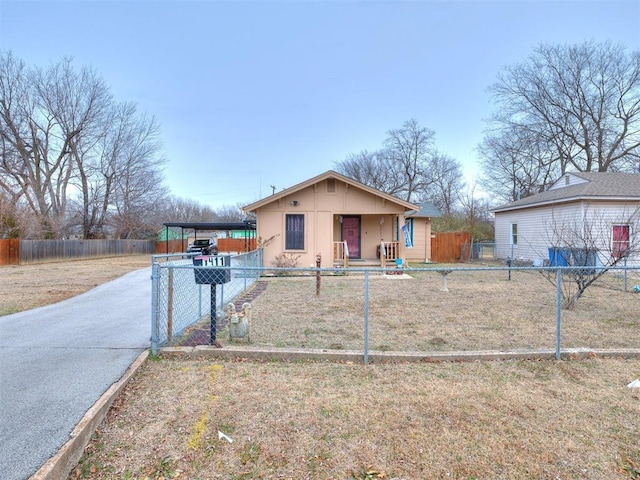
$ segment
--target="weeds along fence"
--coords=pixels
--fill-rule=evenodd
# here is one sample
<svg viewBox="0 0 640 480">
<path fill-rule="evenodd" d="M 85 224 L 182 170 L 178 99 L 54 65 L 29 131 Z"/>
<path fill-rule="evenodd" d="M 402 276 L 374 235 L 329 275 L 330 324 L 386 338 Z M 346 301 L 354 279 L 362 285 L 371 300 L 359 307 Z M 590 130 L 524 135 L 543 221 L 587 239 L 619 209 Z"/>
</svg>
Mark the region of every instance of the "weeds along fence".
<svg viewBox="0 0 640 480">
<path fill-rule="evenodd" d="M 640 293 L 633 292 L 636 285 L 640 288 L 640 267 L 615 267 L 599 275 L 570 310 L 563 306 L 564 298 L 576 293 L 575 267 L 480 267 L 437 265 L 430 268 L 393 269 L 322 269 L 309 268 L 283 269 L 263 267 L 258 252 L 231 257 L 228 266 L 195 267 L 191 259 L 181 257 L 153 260 L 152 352 L 164 346 L 192 346 L 231 343 L 271 349 L 283 348 L 362 352 L 365 364 L 370 352 L 410 352 L 418 354 L 485 351 L 514 352 L 544 351 L 559 358 L 570 349 L 622 350 L 640 349 Z M 198 271 L 209 274 L 209 268 L 218 275 L 229 275 L 228 282 L 211 285 L 196 282 Z M 233 303 L 233 311 L 229 312 L 228 303 Z M 215 315 L 211 323 L 212 304 Z"/>
</svg>

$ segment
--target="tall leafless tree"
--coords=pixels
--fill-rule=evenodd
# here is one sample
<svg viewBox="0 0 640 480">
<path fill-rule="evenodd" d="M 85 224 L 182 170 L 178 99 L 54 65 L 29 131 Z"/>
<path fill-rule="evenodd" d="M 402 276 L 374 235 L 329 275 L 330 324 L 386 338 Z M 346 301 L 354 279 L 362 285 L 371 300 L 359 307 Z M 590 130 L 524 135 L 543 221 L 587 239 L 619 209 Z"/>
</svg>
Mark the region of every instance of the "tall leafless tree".
<svg viewBox="0 0 640 480">
<path fill-rule="evenodd" d="M 59 237 L 76 230 L 86 239 L 111 234 L 128 237 L 147 230 L 145 216 L 166 194 L 161 169 L 163 161 L 160 155 L 159 127 L 154 119 L 138 113 L 134 104 L 115 103 L 104 81 L 90 68 L 73 69 L 71 59 L 65 59 L 46 68 L 29 68 L 9 52 L 0 54 L 0 189 L 14 201 L 24 203 L 40 220 L 39 236 Z"/>
<path fill-rule="evenodd" d="M 434 160 L 435 150 L 434 145 L 435 133 L 430 129 L 420 126 L 417 120 L 412 119 L 403 123 L 401 128 L 389 130 L 382 149 L 372 152 L 365 150 L 357 154 L 351 154 L 345 160 L 337 162 L 335 167 L 337 171 L 374 188 L 407 201 L 417 201 L 427 196 L 427 191 L 434 179 L 440 172 L 436 171 L 439 166 Z"/>
<path fill-rule="evenodd" d="M 420 195 L 425 193 L 431 183 L 434 174 L 431 162 L 433 157 L 435 132 L 425 127 L 420 126 L 415 118 L 405 122 L 401 128 L 390 130 L 385 141 L 385 151 L 390 163 L 397 167 L 402 183 L 402 188 L 400 192 L 400 197 L 407 201 L 417 200 Z"/>
<path fill-rule="evenodd" d="M 544 190 L 560 175 L 559 165 L 555 161 L 557 157 L 552 148 L 538 135 L 530 131 L 513 126 L 486 135 L 478 148 L 483 174 L 480 181 L 483 187 L 501 201 L 508 202 L 519 199 Z"/>
<path fill-rule="evenodd" d="M 401 174 L 398 165 L 391 161 L 391 156 L 384 150 L 380 150 L 372 152 L 364 150 L 356 154 L 351 154 L 343 161 L 337 162 L 336 167 L 339 172 L 355 180 L 389 194 L 396 196 L 400 195 L 404 189 Z"/>
<path fill-rule="evenodd" d="M 132 104 L 123 104 L 118 111 L 117 124 L 126 126 L 118 129 L 126 132 L 113 139 L 108 150 L 114 158 L 114 161 L 103 162 L 102 174 L 106 179 L 111 170 L 115 171 L 113 201 L 115 212 L 111 223 L 115 225 L 117 238 L 141 238 L 152 234 L 157 227 L 146 220 L 147 212 L 156 210 L 168 196 L 168 192 L 163 182 L 161 167 L 165 160 L 159 155 L 161 147 L 159 126 L 153 117 L 138 114 Z"/>
<path fill-rule="evenodd" d="M 451 215 L 455 213 L 456 206 L 459 202 L 460 195 L 464 188 L 465 183 L 460 163 L 451 156 L 437 152 L 435 152 L 430 162 L 429 169 L 431 176 L 431 182 L 426 191 L 426 196 L 438 209 L 442 215 L 447 216 Z"/>
<path fill-rule="evenodd" d="M 567 170 L 588 172 L 631 171 L 637 169 L 640 158 L 640 51 L 627 52 L 624 46 L 590 41 L 575 45 L 540 45 L 525 62 L 505 67 L 490 89 L 497 108 L 492 120 L 494 130 L 483 143 L 483 170 L 494 186 L 502 178 L 517 191 L 520 183 L 530 191 L 535 191 L 554 181 Z M 513 143 L 516 137 L 525 143 Z M 522 168 L 523 157 L 527 168 Z M 524 145 L 524 152 L 518 151 Z"/>
<path fill-rule="evenodd" d="M 0 53 L 0 132 L 2 144 L 2 186 L 14 199 L 24 201 L 39 219 L 42 235 L 46 237 L 56 237 L 62 228 L 66 203 L 66 192 L 73 168 L 69 155 L 71 143 L 80 132 L 76 129 L 64 131 L 55 118 L 56 112 L 49 109 L 49 100 L 45 94 L 42 82 L 44 76 L 42 72 L 27 68 L 26 64 L 9 53 Z"/>
</svg>

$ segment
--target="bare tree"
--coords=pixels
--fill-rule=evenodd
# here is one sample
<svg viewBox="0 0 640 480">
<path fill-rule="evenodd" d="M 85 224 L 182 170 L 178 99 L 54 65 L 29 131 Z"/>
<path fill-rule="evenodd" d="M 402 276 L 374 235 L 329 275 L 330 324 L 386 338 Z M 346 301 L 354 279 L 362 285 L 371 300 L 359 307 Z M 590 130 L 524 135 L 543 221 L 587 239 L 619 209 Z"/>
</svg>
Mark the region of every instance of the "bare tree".
<svg viewBox="0 0 640 480">
<path fill-rule="evenodd" d="M 216 212 L 211 208 L 193 200 L 180 198 L 175 196 L 170 196 L 163 201 L 163 206 L 161 210 L 161 217 L 173 222 L 216 222 L 219 218 Z"/>
<path fill-rule="evenodd" d="M 96 167 L 93 160 L 96 148 L 108 127 L 107 115 L 113 101 L 105 83 L 93 70 L 84 68 L 78 73 L 71 67 L 71 60 L 66 59 L 44 72 L 40 70 L 37 76 L 36 87 L 63 135 L 70 138 L 66 152 L 69 166 L 65 180 L 65 186 L 78 179 L 77 186 L 80 191 L 82 210 L 81 221 L 83 238 L 93 238 L 100 235 L 109 204 L 109 188 L 98 188 L 92 181 Z M 66 212 L 67 191 L 65 187 L 63 194 Z"/>
<path fill-rule="evenodd" d="M 125 125 L 124 134 L 117 136 L 111 144 L 113 148 L 109 152 L 117 152 L 114 163 L 115 177 L 115 186 L 113 194 L 113 201 L 115 212 L 112 222 L 116 228 L 118 238 L 139 238 L 153 233 L 157 226 L 148 220 L 147 212 L 157 210 L 159 206 L 169 195 L 163 181 L 161 168 L 165 160 L 159 155 L 161 147 L 159 126 L 153 117 L 137 114 L 133 105 L 124 103 L 117 123 Z M 111 173 L 111 166 L 105 170 Z"/>
<path fill-rule="evenodd" d="M 432 157 L 429 168 L 431 175 L 431 182 L 426 191 L 426 196 L 438 209 L 445 216 L 452 215 L 458 202 L 460 193 L 464 190 L 465 183 L 463 177 L 462 168 L 459 162 L 453 158 L 445 154 L 435 152 Z"/>
<path fill-rule="evenodd" d="M 640 51 L 627 52 L 623 46 L 591 41 L 576 45 L 540 45 L 526 62 L 506 67 L 491 88 L 497 108 L 492 120 L 498 131 L 498 135 L 490 135 L 481 148 L 485 160 L 484 171 L 495 187 L 502 177 L 516 191 L 521 183 L 529 190 L 536 191 L 558 178 L 568 169 L 586 172 L 629 171 L 637 169 L 640 156 Z M 523 143 L 513 143 L 514 135 L 527 140 Z M 521 156 L 525 157 L 525 169 L 519 163 Z M 526 147 L 524 153 L 518 150 L 521 145 Z M 545 164 L 551 161 L 554 167 Z"/>
<path fill-rule="evenodd" d="M 401 194 L 404 188 L 403 183 L 402 176 L 398 165 L 391 161 L 391 155 L 384 150 L 371 152 L 364 150 L 356 154 L 351 154 L 344 160 L 336 163 L 336 170 L 345 175 L 359 182 L 394 196 Z"/>
<path fill-rule="evenodd" d="M 385 141 L 386 153 L 390 162 L 397 167 L 403 185 L 399 196 L 407 201 L 415 200 L 417 196 L 424 194 L 431 183 L 434 175 L 432 161 L 434 146 L 435 132 L 419 125 L 416 119 L 411 119 L 403 124 L 402 128 L 390 130 Z"/>
<path fill-rule="evenodd" d="M 547 244 L 553 245 L 557 265 L 566 265 L 572 267 L 562 271 L 561 280 L 561 289 L 564 308 L 571 309 L 589 287 L 613 267 L 622 264 L 627 258 L 640 255 L 640 238 L 630 234 L 640 228 L 640 206 L 627 212 L 623 212 L 613 217 L 605 211 L 597 209 L 586 209 L 581 217 L 577 218 L 573 215 L 554 218 L 546 223 Z M 556 276 L 554 271 L 543 270 L 542 274 L 554 285 L 556 285 Z"/>
<path fill-rule="evenodd" d="M 216 215 L 219 222 L 235 223 L 239 223 L 245 220 L 246 216 L 242 209 L 242 205 L 243 204 L 239 203 L 235 205 L 226 205 L 216 209 Z"/>
<path fill-rule="evenodd" d="M 26 68 L 25 64 L 10 53 L 0 53 L 0 133 L 2 141 L 2 188 L 15 199 L 22 199 L 40 220 L 41 232 L 44 237 L 56 237 L 62 228 L 66 203 L 66 191 L 73 167 L 69 157 L 70 144 L 79 133 L 77 130 L 63 131 L 55 117 L 56 112 L 51 110 L 43 83 L 44 73 Z"/>
<path fill-rule="evenodd" d="M 504 202 L 510 202 L 544 190 L 561 174 L 553 146 L 548 145 L 541 136 L 528 130 L 511 125 L 501 130 L 494 131 L 485 136 L 478 148 L 483 174 L 480 181 L 483 187 Z"/>
<path fill-rule="evenodd" d="M 384 147 L 380 150 L 374 152 L 362 151 L 358 154 L 351 154 L 343 161 L 336 163 L 335 169 L 341 173 L 374 188 L 407 201 L 416 201 L 421 197 L 425 197 L 429 186 L 433 183 L 434 167 L 433 161 L 435 132 L 425 127 L 421 127 L 414 118 L 403 123 L 402 128 L 390 130 L 384 142 Z"/>
<path fill-rule="evenodd" d="M 90 68 L 75 70 L 70 59 L 65 59 L 46 68 L 29 68 L 10 53 L 0 53 L 0 190 L 14 202 L 22 202 L 40 220 L 39 237 L 61 237 L 73 230 L 88 239 L 111 234 L 127 237 L 149 230 L 146 226 L 147 211 L 157 208 L 159 199 L 167 195 L 162 176 L 162 160 L 160 156 L 159 128 L 155 120 L 137 112 L 135 105 L 128 103 L 116 104 L 103 80 Z"/>
</svg>

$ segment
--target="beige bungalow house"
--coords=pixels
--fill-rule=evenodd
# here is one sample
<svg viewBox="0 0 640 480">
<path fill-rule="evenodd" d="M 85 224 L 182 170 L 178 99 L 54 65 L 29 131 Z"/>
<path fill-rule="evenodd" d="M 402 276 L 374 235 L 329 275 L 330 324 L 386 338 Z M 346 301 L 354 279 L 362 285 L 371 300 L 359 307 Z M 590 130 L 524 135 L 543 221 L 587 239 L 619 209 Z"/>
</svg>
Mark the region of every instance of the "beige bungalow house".
<svg viewBox="0 0 640 480">
<path fill-rule="evenodd" d="M 316 256 L 320 254 L 322 267 L 357 265 L 395 265 L 395 259 L 425 261 L 430 259 L 430 246 L 431 232 L 429 216 L 415 214 L 424 211 L 423 206 L 415 205 L 382 192 L 333 171 L 327 172 L 243 207 L 244 212 L 256 214 L 257 239 L 267 243 L 264 247 L 264 264 L 270 266 L 281 253 L 298 257 L 298 267 L 316 266 Z M 414 214 L 415 218 L 409 220 L 405 213 Z M 415 243 L 420 248 L 412 248 Z"/>
</svg>

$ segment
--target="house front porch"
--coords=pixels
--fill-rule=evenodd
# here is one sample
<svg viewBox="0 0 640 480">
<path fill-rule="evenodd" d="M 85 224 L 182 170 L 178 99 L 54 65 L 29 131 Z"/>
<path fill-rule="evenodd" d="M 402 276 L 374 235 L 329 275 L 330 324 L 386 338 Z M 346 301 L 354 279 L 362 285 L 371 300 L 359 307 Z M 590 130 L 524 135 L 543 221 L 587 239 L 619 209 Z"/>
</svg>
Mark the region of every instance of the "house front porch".
<svg viewBox="0 0 640 480">
<path fill-rule="evenodd" d="M 380 267 L 384 268 L 392 266 L 397 266 L 395 262 L 397 258 L 401 258 L 400 253 L 400 242 L 396 241 L 392 242 L 381 242 L 376 248 L 376 258 L 350 258 L 349 251 L 346 241 L 337 241 L 333 243 L 333 266 L 346 268 L 350 267 Z"/>
</svg>

